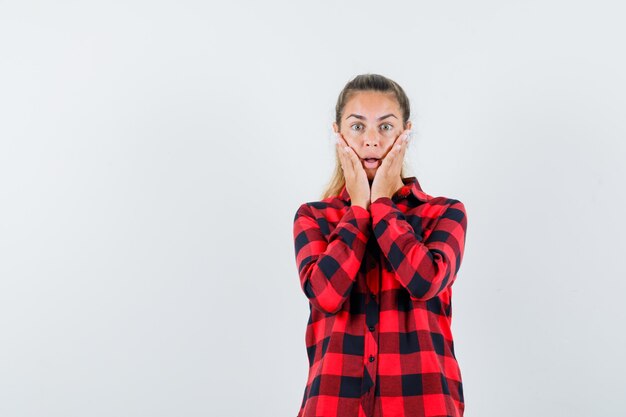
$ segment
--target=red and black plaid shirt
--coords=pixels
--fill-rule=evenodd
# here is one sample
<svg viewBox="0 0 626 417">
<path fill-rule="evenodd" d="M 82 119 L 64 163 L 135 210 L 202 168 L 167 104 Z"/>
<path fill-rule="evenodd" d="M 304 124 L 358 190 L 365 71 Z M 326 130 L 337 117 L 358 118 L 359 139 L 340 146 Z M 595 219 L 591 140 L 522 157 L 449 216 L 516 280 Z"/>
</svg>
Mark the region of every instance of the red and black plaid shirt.
<svg viewBox="0 0 626 417">
<path fill-rule="evenodd" d="M 302 204 L 295 215 L 293 232 L 296 260 L 301 287 L 309 302 L 310 312 L 305 339 L 310 368 L 298 417 L 420 417 L 424 416 L 461 417 L 465 409 L 460 370 L 455 356 L 451 328 L 451 303 L 452 287 L 462 261 L 467 220 L 464 204 L 455 199 L 431 196 L 423 192 L 416 177 L 403 178 L 404 185 L 391 198 L 381 197 L 371 203 L 369 210 L 351 204 L 345 185 L 339 196 Z"/>
</svg>

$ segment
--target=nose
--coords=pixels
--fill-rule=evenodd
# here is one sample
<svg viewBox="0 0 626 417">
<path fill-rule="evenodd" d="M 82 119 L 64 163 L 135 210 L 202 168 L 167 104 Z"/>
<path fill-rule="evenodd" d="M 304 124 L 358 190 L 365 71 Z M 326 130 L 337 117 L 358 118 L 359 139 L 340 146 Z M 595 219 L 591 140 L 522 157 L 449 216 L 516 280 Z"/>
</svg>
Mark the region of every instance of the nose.
<svg viewBox="0 0 626 417">
<path fill-rule="evenodd" d="M 369 131 L 365 133 L 364 138 L 364 146 L 367 147 L 376 147 L 380 146 L 380 139 L 378 133 L 375 131 Z"/>
</svg>

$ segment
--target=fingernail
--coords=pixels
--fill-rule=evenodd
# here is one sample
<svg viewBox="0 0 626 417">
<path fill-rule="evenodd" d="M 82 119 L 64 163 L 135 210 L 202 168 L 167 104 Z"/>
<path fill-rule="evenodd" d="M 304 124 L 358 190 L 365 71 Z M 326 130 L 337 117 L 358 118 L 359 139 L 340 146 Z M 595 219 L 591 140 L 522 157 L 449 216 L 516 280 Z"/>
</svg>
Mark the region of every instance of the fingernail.
<svg viewBox="0 0 626 417">
<path fill-rule="evenodd" d="M 349 151 L 349 146 L 345 146 L 344 149 L 344 150 L 347 154 Z"/>
</svg>

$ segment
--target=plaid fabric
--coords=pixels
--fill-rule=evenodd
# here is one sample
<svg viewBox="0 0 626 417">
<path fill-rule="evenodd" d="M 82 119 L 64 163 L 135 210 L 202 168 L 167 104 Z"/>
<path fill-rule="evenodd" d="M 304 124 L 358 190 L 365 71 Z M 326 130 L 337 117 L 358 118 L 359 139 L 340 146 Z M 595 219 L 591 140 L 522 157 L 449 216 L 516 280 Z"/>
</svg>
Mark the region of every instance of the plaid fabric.
<svg viewBox="0 0 626 417">
<path fill-rule="evenodd" d="M 404 185 L 391 198 L 381 197 L 371 203 L 369 210 L 351 204 L 345 185 L 339 196 L 302 204 L 295 215 L 293 229 L 295 254 L 301 287 L 309 302 L 310 314 L 305 335 L 309 372 L 298 417 L 338 417 L 463 416 L 464 403 L 461 373 L 455 356 L 451 328 L 451 303 L 452 287 L 462 261 L 467 220 L 464 206 L 459 200 L 431 196 L 423 192 L 416 177 L 403 178 Z"/>
</svg>

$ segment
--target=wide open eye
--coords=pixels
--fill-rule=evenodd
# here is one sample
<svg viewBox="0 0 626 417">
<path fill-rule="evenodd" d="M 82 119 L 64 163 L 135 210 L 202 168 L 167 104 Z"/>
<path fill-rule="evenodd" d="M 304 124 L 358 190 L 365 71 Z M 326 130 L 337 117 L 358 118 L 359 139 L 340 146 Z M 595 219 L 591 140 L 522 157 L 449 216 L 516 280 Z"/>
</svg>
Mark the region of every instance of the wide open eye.
<svg viewBox="0 0 626 417">
<path fill-rule="evenodd" d="M 362 124 L 360 123 L 356 123 L 352 125 L 351 126 L 352 130 L 355 130 L 358 131 L 363 129 L 355 129 L 355 127 L 362 127 Z"/>
<path fill-rule="evenodd" d="M 393 129 L 393 125 L 389 124 L 390 123 L 386 123 L 382 125 L 381 124 L 381 128 L 383 128 L 383 130 L 387 131 L 391 131 Z M 389 127 L 385 129 L 384 127 Z"/>
</svg>

